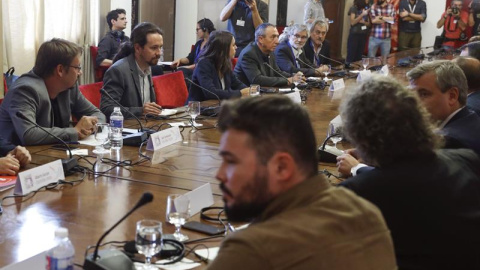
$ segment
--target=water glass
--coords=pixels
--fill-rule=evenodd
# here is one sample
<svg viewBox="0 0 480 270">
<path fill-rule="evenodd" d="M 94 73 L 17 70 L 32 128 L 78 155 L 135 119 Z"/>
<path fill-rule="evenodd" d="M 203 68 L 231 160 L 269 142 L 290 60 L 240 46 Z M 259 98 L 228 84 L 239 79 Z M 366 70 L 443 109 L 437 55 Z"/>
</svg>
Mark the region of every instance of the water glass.
<svg viewBox="0 0 480 270">
<path fill-rule="evenodd" d="M 111 131 L 110 126 L 108 123 L 97 123 L 95 126 L 95 131 L 94 135 L 95 139 L 99 144 L 100 145 L 97 145 L 93 151 L 93 153 L 98 154 L 105 154 L 110 153 L 110 135 Z"/>
<path fill-rule="evenodd" d="M 364 68 L 364 70 L 366 70 L 369 64 L 369 58 L 362 58 L 362 64 Z"/>
<path fill-rule="evenodd" d="M 136 229 L 135 246 L 139 253 L 145 255 L 145 264 L 143 269 L 159 269 L 151 265 L 151 257 L 160 252 L 162 245 L 162 224 L 160 221 L 152 220 L 139 220 L 136 225 Z"/>
<path fill-rule="evenodd" d="M 253 85 L 250 85 L 250 90 L 249 92 L 250 96 L 255 96 L 259 95 L 260 91 L 260 85 L 255 84 L 251 84 Z"/>
<path fill-rule="evenodd" d="M 175 239 L 182 242 L 188 240 L 188 236 L 185 235 L 180 232 L 181 227 L 186 221 L 189 217 L 190 213 L 190 201 L 188 197 L 184 195 L 176 194 L 172 194 L 168 196 L 167 201 L 166 218 L 169 223 L 175 225 L 176 229 L 175 233 L 173 235 Z"/>
<path fill-rule="evenodd" d="M 191 116 L 192 120 L 192 125 L 194 125 L 195 127 L 196 123 L 195 120 L 196 118 L 200 113 L 201 106 L 199 101 L 190 101 L 189 100 L 188 105 L 187 113 Z"/>
</svg>

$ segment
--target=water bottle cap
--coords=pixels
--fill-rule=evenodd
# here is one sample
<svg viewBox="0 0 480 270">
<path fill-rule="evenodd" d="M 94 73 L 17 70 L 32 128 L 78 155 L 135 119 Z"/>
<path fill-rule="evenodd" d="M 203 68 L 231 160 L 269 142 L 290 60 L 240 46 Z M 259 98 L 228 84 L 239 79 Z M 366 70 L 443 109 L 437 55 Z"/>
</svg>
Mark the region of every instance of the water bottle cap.
<svg viewBox="0 0 480 270">
<path fill-rule="evenodd" d="M 68 237 L 68 229 L 66 228 L 60 227 L 55 230 L 55 237 L 64 238 Z"/>
<path fill-rule="evenodd" d="M 120 111 L 120 107 L 114 107 L 114 111 Z"/>
</svg>

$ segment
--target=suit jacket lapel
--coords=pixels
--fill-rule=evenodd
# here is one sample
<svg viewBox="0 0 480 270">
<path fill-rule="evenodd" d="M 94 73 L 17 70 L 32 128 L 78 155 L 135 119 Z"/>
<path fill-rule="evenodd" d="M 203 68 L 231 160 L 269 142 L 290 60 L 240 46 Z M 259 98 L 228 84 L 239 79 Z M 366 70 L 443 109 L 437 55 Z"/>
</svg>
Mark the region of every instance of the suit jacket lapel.
<svg viewBox="0 0 480 270">
<path fill-rule="evenodd" d="M 142 101 L 142 96 L 139 79 L 138 68 L 135 59 L 134 54 L 132 54 L 128 56 L 128 60 L 130 68 L 132 78 L 134 82 L 135 88 L 137 95 L 138 100 Z"/>
</svg>

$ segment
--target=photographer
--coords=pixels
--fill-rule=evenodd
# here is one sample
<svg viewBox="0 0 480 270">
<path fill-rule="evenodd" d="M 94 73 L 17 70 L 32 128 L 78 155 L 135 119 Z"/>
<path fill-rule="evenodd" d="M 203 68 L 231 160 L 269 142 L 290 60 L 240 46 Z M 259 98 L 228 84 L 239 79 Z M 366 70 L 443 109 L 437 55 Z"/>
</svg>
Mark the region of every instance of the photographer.
<svg viewBox="0 0 480 270">
<path fill-rule="evenodd" d="M 472 27 L 472 34 L 473 36 L 478 35 L 480 34 L 480 28 L 479 30 L 480 24 L 480 0 L 474 0 L 470 3 L 469 8 L 469 12 L 468 25 Z"/>
<path fill-rule="evenodd" d="M 437 28 L 444 27 L 444 41 L 442 47 L 448 50 L 452 50 L 460 47 L 467 39 L 464 32 L 467 26 L 468 16 L 469 16 L 466 11 L 462 11 L 463 1 L 461 0 L 453 0 L 450 7 L 443 13 L 441 19 L 437 23 Z"/>
</svg>

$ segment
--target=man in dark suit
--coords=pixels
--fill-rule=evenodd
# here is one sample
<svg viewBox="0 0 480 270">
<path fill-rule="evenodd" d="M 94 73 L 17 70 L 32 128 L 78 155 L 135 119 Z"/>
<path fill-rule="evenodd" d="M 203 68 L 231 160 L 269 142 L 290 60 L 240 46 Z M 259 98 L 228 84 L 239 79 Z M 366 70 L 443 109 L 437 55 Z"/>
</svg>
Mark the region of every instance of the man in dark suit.
<svg viewBox="0 0 480 270">
<path fill-rule="evenodd" d="M 14 146 L 13 144 L 9 143 L 0 137 L 0 156 L 3 156 L 0 159 L 0 174 L 12 175 L 16 175 L 21 167 L 25 166 L 31 161 L 31 157 L 29 151 L 25 148 L 21 146 Z"/>
<path fill-rule="evenodd" d="M 119 52 L 115 58 L 114 63 L 106 72 L 104 78 L 104 90 L 115 100 L 124 106 L 132 113 L 137 116 L 148 114 L 157 115 L 161 113 L 161 107 L 156 102 L 156 98 L 151 75 L 151 67 L 156 65 L 161 55 L 161 50 L 163 46 L 163 31 L 155 25 L 150 23 L 141 23 L 133 29 L 130 42 L 123 43 Z M 117 104 L 104 94 L 102 94 L 100 108 L 105 115 L 110 116 Z M 131 114 L 122 109 L 122 114 L 127 118 L 131 117 Z"/>
<path fill-rule="evenodd" d="M 480 117 L 466 107 L 467 93 L 468 89 L 467 80 L 463 72 L 456 63 L 448 61 L 435 61 L 420 65 L 408 72 L 407 75 L 410 81 L 410 86 L 419 96 L 422 103 L 430 114 L 432 122 L 436 124 L 438 128 L 437 133 L 443 136 L 445 141 L 443 148 L 467 148 L 471 149 L 480 155 L 480 140 L 478 140 L 478 134 L 480 134 Z M 357 160 L 360 156 L 354 152 L 349 152 L 346 154 L 342 155 L 337 158 L 337 165 L 339 172 L 345 175 L 354 175 L 367 169 L 361 167 L 366 166 Z"/>
<path fill-rule="evenodd" d="M 468 86 L 467 107 L 475 112 L 480 115 L 480 62 L 477 58 L 471 57 L 465 57 L 461 56 L 454 59 L 454 61 L 463 71 L 467 79 Z"/>
<path fill-rule="evenodd" d="M 55 38 L 43 43 L 38 50 L 35 65 L 31 71 L 21 76 L 7 93 L 3 102 L 0 107 L 0 136 L 16 145 L 34 145 L 58 143 L 58 140 L 33 124 L 37 124 L 63 140 L 68 142 L 82 139 L 92 134 L 97 122 L 105 122 L 105 116 L 90 102 L 80 92 L 77 85 L 78 78 L 82 73 L 81 59 L 82 51 L 81 47 L 69 41 Z M 71 125 L 70 120 L 72 115 L 79 119 L 75 126 Z"/>
<path fill-rule="evenodd" d="M 263 23 L 256 29 L 255 36 L 255 42 L 250 43 L 241 53 L 235 68 L 234 71 L 238 79 L 244 83 L 245 85 L 256 84 L 269 87 L 279 87 L 292 85 L 294 77 L 289 73 L 284 72 L 279 69 L 276 63 L 275 57 L 273 53 L 278 43 L 279 34 L 275 26 L 268 23 Z M 302 77 L 299 75 L 295 75 L 293 76 Z"/>
<path fill-rule="evenodd" d="M 389 77 L 376 77 L 363 83 L 341 106 L 341 115 L 344 122 L 343 130 L 346 137 L 355 147 L 362 160 L 376 167 L 340 183 L 379 207 L 391 231 L 399 269 L 480 269 L 480 232 L 477 228 L 480 224 L 480 158 L 470 149 L 448 149 L 436 150 L 438 139 L 432 130 L 428 113 L 416 95 Z"/>
<path fill-rule="evenodd" d="M 282 34 L 280 43 L 277 47 L 275 51 L 276 60 L 278 65 L 281 70 L 292 74 L 293 73 L 302 72 L 306 76 L 310 77 L 315 76 L 320 76 L 323 71 L 323 67 L 315 68 L 313 63 L 305 57 L 304 46 L 308 37 L 307 29 L 305 25 L 295 24 L 284 29 L 284 33 Z"/>
<path fill-rule="evenodd" d="M 330 64 L 330 42 L 325 39 L 329 29 L 329 23 L 323 20 L 316 20 L 312 25 L 310 29 L 310 37 L 307 41 L 304 47 L 305 55 L 307 59 L 313 63 L 317 67 L 321 67 L 322 65 L 326 65 Z"/>
</svg>

